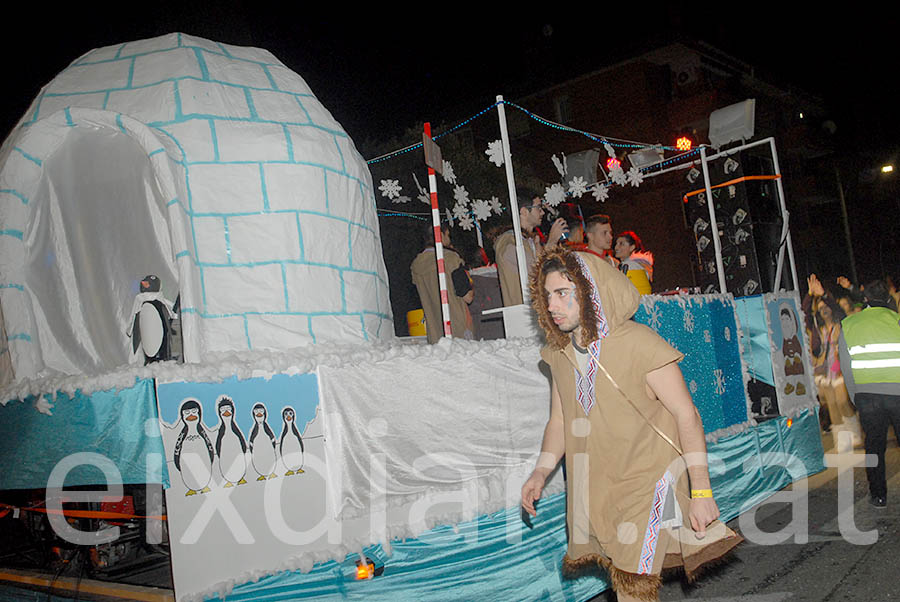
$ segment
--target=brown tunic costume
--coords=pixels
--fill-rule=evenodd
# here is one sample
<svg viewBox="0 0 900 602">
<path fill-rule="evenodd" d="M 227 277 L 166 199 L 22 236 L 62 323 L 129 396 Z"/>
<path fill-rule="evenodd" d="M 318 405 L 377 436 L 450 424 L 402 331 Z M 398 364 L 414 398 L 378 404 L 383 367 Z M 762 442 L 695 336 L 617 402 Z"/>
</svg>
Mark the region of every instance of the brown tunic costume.
<svg viewBox="0 0 900 602">
<path fill-rule="evenodd" d="M 429 247 L 418 254 L 411 264 L 411 274 L 412 280 L 418 291 L 425 316 L 427 339 L 430 344 L 436 343 L 444 335 L 439 281 L 437 271 L 435 248 Z M 451 332 L 454 337 L 472 339 L 471 319 L 466 302 L 455 294 L 450 275 L 464 263 L 456 251 L 444 246 L 444 262 L 448 291 L 448 303 L 450 311 Z"/>
<path fill-rule="evenodd" d="M 599 368 L 588 365 L 587 374 L 577 379 L 578 364 L 571 341 L 561 350 L 551 344 L 542 351 L 542 358 L 549 364 L 561 401 L 565 427 L 565 458 L 567 471 L 569 544 L 565 562 L 568 569 L 598 563 L 608 568 L 621 587 L 622 572 L 634 574 L 626 577 L 651 576 L 657 582 L 661 569 L 683 565 L 689 576 L 702 562 L 718 557 L 741 540 L 717 520 L 708 528 L 705 539 L 696 539 L 687 516 L 690 502 L 689 485 L 685 462 L 674 446 L 681 448 L 675 418 L 660 402 L 647 396 L 647 373 L 684 357 L 651 329 L 630 319 L 639 306 L 639 294 L 627 277 L 601 259 L 587 253 L 575 253 L 582 267 L 587 267 L 601 307 L 594 313 L 599 325 L 599 361 L 616 384 Z M 578 386 L 584 390 L 589 373 L 593 373 L 593 406 L 583 392 L 579 401 Z M 667 441 L 653 427 L 671 439 Z"/>
<path fill-rule="evenodd" d="M 502 298 L 505 307 L 523 304 L 523 299 L 518 270 L 518 261 L 515 255 L 516 241 L 514 231 L 510 230 L 498 236 L 494 242 L 495 258 L 497 265 Z M 523 246 L 526 264 L 526 274 L 529 273 L 536 257 L 541 253 L 542 247 L 536 236 L 529 237 L 523 234 Z"/>
</svg>

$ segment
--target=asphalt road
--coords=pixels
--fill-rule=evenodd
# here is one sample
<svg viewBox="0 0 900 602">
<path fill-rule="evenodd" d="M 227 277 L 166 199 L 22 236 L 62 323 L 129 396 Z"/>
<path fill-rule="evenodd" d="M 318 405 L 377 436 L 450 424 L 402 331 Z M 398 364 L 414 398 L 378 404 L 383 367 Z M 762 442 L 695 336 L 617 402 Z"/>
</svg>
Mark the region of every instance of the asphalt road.
<svg viewBox="0 0 900 602">
<path fill-rule="evenodd" d="M 900 449 L 895 438 L 890 437 L 887 457 L 888 507 L 879 509 L 870 505 L 864 468 L 847 466 L 855 460 L 862 459 L 862 449 L 856 449 L 854 457 L 841 459 L 839 467 L 834 467 L 795 484 L 789 489 L 808 501 L 808 521 L 802 519 L 802 503 L 766 502 L 755 508 L 756 524 L 762 532 L 778 533 L 793 524 L 810 525 L 797 530 L 802 534 L 774 544 L 746 541 L 739 546 L 730 562 L 708 574 L 691 586 L 676 580 L 666 581 L 659 595 L 662 602 L 685 600 L 712 602 L 772 602 L 879 601 L 900 600 Z M 843 517 L 839 518 L 839 475 L 843 471 L 843 478 L 853 477 L 853 503 L 849 503 L 849 481 L 843 486 L 848 502 Z M 608 592 L 595 598 L 595 602 L 615 601 L 614 593 Z M 728 524 L 746 535 L 739 517 Z M 831 435 L 823 436 L 827 454 L 832 451 Z M 854 527 L 859 533 L 848 537 Z"/>
</svg>

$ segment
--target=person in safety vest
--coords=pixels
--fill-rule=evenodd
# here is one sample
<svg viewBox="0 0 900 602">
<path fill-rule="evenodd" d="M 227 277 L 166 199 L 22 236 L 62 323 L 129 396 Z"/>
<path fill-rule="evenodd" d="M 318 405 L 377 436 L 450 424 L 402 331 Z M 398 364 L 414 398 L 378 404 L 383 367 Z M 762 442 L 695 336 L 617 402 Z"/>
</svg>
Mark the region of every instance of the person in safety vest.
<svg viewBox="0 0 900 602">
<path fill-rule="evenodd" d="M 865 285 L 863 291 L 867 308 L 842 320 L 842 331 L 839 341 L 840 363 L 846 386 L 856 406 L 865 438 L 865 452 L 877 456 L 877 466 L 866 468 L 869 485 L 871 505 L 880 508 L 886 507 L 887 488 L 885 466 L 885 452 L 889 425 L 893 425 L 895 435 L 900 435 L 900 315 L 884 281 L 878 280 Z"/>
</svg>

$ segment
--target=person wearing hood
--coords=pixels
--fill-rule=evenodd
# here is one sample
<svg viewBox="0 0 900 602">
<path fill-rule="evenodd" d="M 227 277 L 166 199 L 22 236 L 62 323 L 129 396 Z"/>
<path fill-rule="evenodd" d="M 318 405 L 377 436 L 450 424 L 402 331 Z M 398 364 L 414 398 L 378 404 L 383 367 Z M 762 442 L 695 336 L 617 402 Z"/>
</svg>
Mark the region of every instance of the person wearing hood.
<svg viewBox="0 0 900 602">
<path fill-rule="evenodd" d="M 645 249 L 638 235 L 632 231 L 627 231 L 622 233 L 617 237 L 615 245 L 615 254 L 619 262 L 619 269 L 628 276 L 629 280 L 634 284 L 640 294 L 650 294 L 653 277 L 653 255 Z"/>
<path fill-rule="evenodd" d="M 563 567 L 567 576 L 602 567 L 606 569 L 619 600 L 657 600 L 661 569 L 682 567 L 689 579 L 695 576 L 699 567 L 722 556 L 743 539 L 717 520 L 719 513 L 709 480 L 703 425 L 677 364 L 684 356 L 646 326 L 630 320 L 639 306 L 639 294 L 626 277 L 599 257 L 562 248 L 546 251 L 538 260 L 531 279 L 531 295 L 537 316 L 549 344 L 540 352 L 552 373 L 551 408 L 537 465 L 522 489 L 522 507 L 533 516 L 546 480 L 564 455 L 567 473 L 567 517 L 569 540 Z"/>
</svg>

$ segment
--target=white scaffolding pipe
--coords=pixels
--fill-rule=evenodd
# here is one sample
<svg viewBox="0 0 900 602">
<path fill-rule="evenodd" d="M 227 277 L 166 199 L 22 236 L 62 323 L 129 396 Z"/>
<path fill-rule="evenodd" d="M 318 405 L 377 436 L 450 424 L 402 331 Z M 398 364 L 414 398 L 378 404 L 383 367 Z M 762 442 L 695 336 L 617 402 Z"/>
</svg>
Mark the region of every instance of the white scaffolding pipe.
<svg viewBox="0 0 900 602">
<path fill-rule="evenodd" d="M 783 265 L 784 251 L 786 246 L 788 255 L 793 282 L 793 287 L 796 292 L 800 290 L 797 273 L 790 232 L 788 227 L 789 215 L 786 206 L 782 180 L 780 177 L 776 181 L 776 187 L 778 192 L 780 205 L 785 227 L 786 234 L 780 240 L 778 257 L 775 280 L 773 286 L 773 291 L 777 292 L 780 284 Z M 774 138 L 768 138 L 773 159 L 773 167 L 776 174 L 781 175 L 777 151 L 774 142 Z"/>
<path fill-rule="evenodd" d="M 518 266 L 519 278 L 522 294 L 523 303 L 528 304 L 528 281 L 523 242 L 521 231 L 517 198 L 510 148 L 503 96 L 499 95 L 496 97 L 502 146 L 510 200 L 510 208 L 516 245 L 516 254 Z"/>
<path fill-rule="evenodd" d="M 706 156 L 706 146 L 700 148 L 701 164 L 707 198 L 708 209 L 710 218 L 710 225 L 713 241 L 716 259 L 717 271 L 719 282 L 720 292 L 724 294 L 727 292 L 722 255 L 721 243 L 718 226 L 708 168 L 708 162 Z"/>
</svg>

